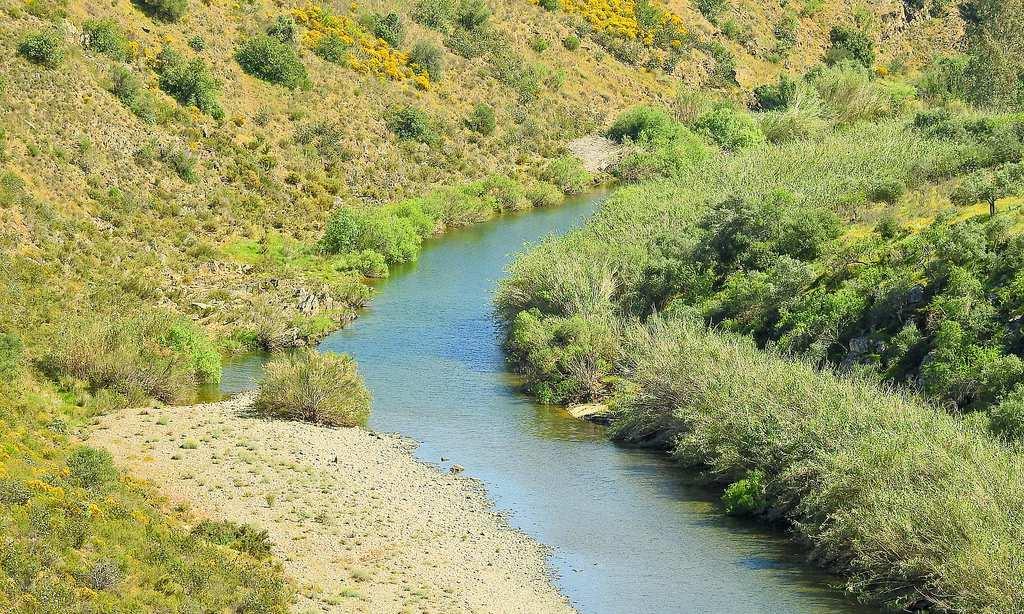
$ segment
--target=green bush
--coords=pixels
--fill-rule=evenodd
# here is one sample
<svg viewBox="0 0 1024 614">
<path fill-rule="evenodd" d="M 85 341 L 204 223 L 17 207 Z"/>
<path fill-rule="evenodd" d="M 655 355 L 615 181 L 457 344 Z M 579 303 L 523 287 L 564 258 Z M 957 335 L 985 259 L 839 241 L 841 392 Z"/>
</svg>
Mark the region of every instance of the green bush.
<svg viewBox="0 0 1024 614">
<path fill-rule="evenodd" d="M 658 108 L 643 106 L 638 106 L 621 114 L 607 131 L 608 138 L 621 143 L 627 138 L 636 141 L 644 140 L 649 141 L 669 136 L 676 130 L 677 124 L 666 111 Z"/>
<path fill-rule="evenodd" d="M 697 118 L 694 124 L 694 130 L 726 150 L 734 151 L 762 144 L 767 140 L 757 123 L 750 114 L 727 106 L 721 106 Z"/>
<path fill-rule="evenodd" d="M 106 54 L 118 59 L 128 59 L 128 42 L 116 21 L 109 19 L 87 20 L 82 24 L 85 35 L 85 46 L 90 50 Z"/>
<path fill-rule="evenodd" d="M 394 48 L 399 48 L 404 40 L 405 36 L 405 29 L 400 16 L 396 13 L 389 13 L 385 16 L 375 15 L 373 19 L 373 25 L 372 30 L 374 35 L 378 38 L 385 41 L 389 45 Z"/>
<path fill-rule="evenodd" d="M 267 35 L 277 39 L 283 43 L 290 44 L 294 43 L 296 39 L 297 31 L 298 26 L 293 18 L 287 15 L 280 15 L 267 27 L 266 31 Z"/>
<path fill-rule="evenodd" d="M 1009 443 L 1024 443 L 1024 388 L 1018 387 L 998 403 L 989 408 L 989 428 L 996 436 Z"/>
<path fill-rule="evenodd" d="M 199 35 L 194 35 L 188 39 L 187 43 L 190 48 L 197 53 L 206 50 L 208 45 L 203 37 Z"/>
<path fill-rule="evenodd" d="M 533 51 L 537 53 L 541 53 L 548 49 L 550 45 L 550 41 L 545 37 L 538 35 L 536 35 L 531 37 L 528 44 Z"/>
<path fill-rule="evenodd" d="M 593 177 L 586 170 L 579 159 L 571 155 L 566 155 L 553 160 L 546 165 L 541 173 L 541 178 L 554 185 L 566 195 L 576 195 L 585 191 L 593 183 Z"/>
<path fill-rule="evenodd" d="M 389 273 L 387 261 L 384 255 L 371 249 L 345 252 L 333 259 L 332 263 L 337 271 L 356 271 L 365 277 L 372 278 L 386 278 Z"/>
<path fill-rule="evenodd" d="M 410 216 L 414 211 L 407 211 L 405 215 L 398 215 L 393 207 L 370 210 L 359 210 L 348 207 L 339 207 L 332 216 L 327 225 L 320 243 L 320 249 L 326 253 L 335 255 L 368 250 L 378 253 L 390 264 L 398 264 L 415 260 L 423 237 L 430 233 L 437 222 L 428 216 L 417 228 L 415 220 L 420 218 Z"/>
<path fill-rule="evenodd" d="M 496 120 L 494 111 L 492 107 L 484 103 L 478 103 L 465 121 L 466 127 L 473 131 L 485 136 L 491 135 L 494 131 L 496 127 Z"/>
<path fill-rule="evenodd" d="M 150 124 L 157 123 L 157 114 L 154 101 L 138 76 L 125 66 L 116 66 L 111 70 L 109 91 L 123 104 L 127 107 L 138 117 L 143 121 Z"/>
<path fill-rule="evenodd" d="M 565 37 L 562 41 L 564 48 L 570 51 L 574 51 L 578 50 L 581 44 L 579 37 L 575 35 L 570 35 Z"/>
<path fill-rule="evenodd" d="M 787 108 L 793 101 L 797 94 L 798 84 L 786 75 L 781 75 L 777 84 L 766 84 L 755 87 L 753 91 L 755 100 L 754 109 L 761 111 L 773 111 Z"/>
<path fill-rule="evenodd" d="M 558 187 L 550 183 L 544 182 L 535 182 L 527 188 L 525 195 L 529 202 L 536 208 L 540 208 L 556 206 L 560 204 L 564 201 L 564 192 Z"/>
<path fill-rule="evenodd" d="M 430 119 L 426 112 L 414 106 L 407 105 L 390 108 L 385 115 L 385 122 L 389 129 L 401 140 L 413 140 L 425 143 L 433 142 L 437 138 Z"/>
<path fill-rule="evenodd" d="M 55 68 L 61 64 L 66 56 L 66 51 L 63 39 L 59 33 L 53 30 L 42 32 L 30 33 L 18 45 L 18 53 L 31 62 L 50 68 Z"/>
<path fill-rule="evenodd" d="M 460 0 L 457 12 L 457 19 L 460 25 L 465 29 L 469 31 L 476 31 L 482 28 L 487 22 L 491 15 L 491 11 L 485 0 Z"/>
<path fill-rule="evenodd" d="M 957 55 L 942 55 L 934 57 L 924 69 L 917 83 L 917 87 L 924 99 L 933 103 L 948 103 L 956 100 L 965 101 L 969 99 L 971 83 L 969 71 L 970 67 L 970 57 L 964 54 Z"/>
<path fill-rule="evenodd" d="M 196 160 L 194 156 L 186 150 L 180 147 L 164 146 L 159 149 L 158 156 L 161 162 L 167 165 L 184 181 L 188 183 L 194 183 L 196 180 Z"/>
<path fill-rule="evenodd" d="M 152 17 L 162 21 L 175 22 L 181 19 L 187 11 L 188 5 L 188 0 L 133 0 L 142 10 Z"/>
<path fill-rule="evenodd" d="M 179 352 L 191 360 L 191 367 L 197 379 L 200 384 L 220 384 L 222 373 L 221 356 L 209 339 L 199 328 L 190 322 L 182 321 L 172 324 L 168 330 L 163 343 L 172 350 Z"/>
<path fill-rule="evenodd" d="M 443 32 L 448 32 L 455 20 L 458 9 L 456 0 L 418 0 L 413 10 L 412 15 L 413 20 L 427 27 Z"/>
<path fill-rule="evenodd" d="M 548 11 L 556 11 L 560 9 L 560 0 L 539 0 L 539 3 L 542 8 Z"/>
<path fill-rule="evenodd" d="M 292 89 L 308 87 L 309 81 L 307 71 L 291 46 L 274 37 L 266 35 L 259 35 L 245 40 L 236 52 L 235 59 L 246 73 L 263 80 Z"/>
<path fill-rule="evenodd" d="M 724 491 L 722 499 L 727 514 L 738 516 L 749 516 L 757 514 L 763 511 L 766 505 L 765 490 L 765 474 L 758 469 L 750 472 L 743 478 L 729 485 Z"/>
<path fill-rule="evenodd" d="M 443 52 L 435 45 L 428 41 L 417 41 L 409 53 L 409 63 L 415 68 L 422 72 L 425 72 L 433 82 L 437 82 L 442 79 L 444 68 Z"/>
<path fill-rule="evenodd" d="M 220 83 L 212 74 L 203 60 L 197 57 L 186 60 L 168 47 L 160 53 L 158 69 L 160 88 L 182 105 L 193 106 L 217 119 L 223 118 L 224 113 L 218 101 Z"/>
<path fill-rule="evenodd" d="M 77 446 L 68 456 L 66 460 L 68 471 L 68 481 L 78 487 L 93 490 L 101 490 L 108 486 L 119 477 L 111 456 L 107 451 L 85 446 Z"/>
<path fill-rule="evenodd" d="M 866 33 L 857 28 L 841 26 L 835 26 L 830 32 L 829 38 L 831 45 L 826 55 L 826 62 L 833 65 L 847 61 L 854 61 L 866 67 L 871 67 L 875 60 L 874 43 Z"/>
<path fill-rule="evenodd" d="M 197 331 L 190 333 L 188 343 L 177 342 L 171 332 L 175 327 L 192 326 L 166 314 L 147 314 L 131 317 L 109 317 L 68 321 L 60 330 L 41 361 L 44 370 L 54 377 L 71 376 L 85 381 L 94 389 L 108 389 L 122 395 L 127 402 L 142 404 L 148 396 L 170 404 L 194 397 L 198 383 L 203 380 L 214 381 L 219 378 L 219 367 L 212 364 L 213 346 Z"/>
<path fill-rule="evenodd" d="M 0 332 L 0 383 L 8 382 L 14 379 L 22 362 L 23 352 L 22 344 L 19 337 L 10 333 Z"/>
<path fill-rule="evenodd" d="M 257 559 L 269 559 L 272 552 L 272 545 L 267 531 L 258 529 L 246 523 L 241 524 L 226 520 L 220 521 L 204 520 L 194 527 L 190 533 L 194 537 L 247 554 Z"/>
<path fill-rule="evenodd" d="M 357 372 L 354 360 L 347 355 L 321 354 L 308 349 L 286 356 L 277 358 L 268 364 L 252 407 L 256 413 L 270 417 L 313 422 L 329 426 L 342 426 L 349 427 L 365 424 L 370 412 L 370 395 Z"/>
<path fill-rule="evenodd" d="M 340 36 L 332 32 L 319 38 L 312 50 L 318 56 L 327 61 L 337 64 L 343 64 L 347 59 L 350 46 Z"/>
<path fill-rule="evenodd" d="M 712 23 L 716 23 L 718 19 L 725 11 L 729 7 L 728 0 L 697 0 L 697 8 L 706 19 Z"/>
</svg>

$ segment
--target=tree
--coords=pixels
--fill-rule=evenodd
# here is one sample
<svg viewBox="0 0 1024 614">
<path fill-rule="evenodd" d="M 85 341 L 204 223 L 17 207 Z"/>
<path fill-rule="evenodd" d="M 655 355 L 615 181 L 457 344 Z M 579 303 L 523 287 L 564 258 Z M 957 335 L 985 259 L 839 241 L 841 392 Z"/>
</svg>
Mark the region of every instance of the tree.
<svg viewBox="0 0 1024 614">
<path fill-rule="evenodd" d="M 970 174 L 951 196 L 953 203 L 960 205 L 969 205 L 980 201 L 988 203 L 990 216 L 994 216 L 996 212 L 996 204 L 998 200 L 1019 194 L 1024 174 L 1024 164 L 1008 164 L 994 170 L 987 169 Z"/>
</svg>

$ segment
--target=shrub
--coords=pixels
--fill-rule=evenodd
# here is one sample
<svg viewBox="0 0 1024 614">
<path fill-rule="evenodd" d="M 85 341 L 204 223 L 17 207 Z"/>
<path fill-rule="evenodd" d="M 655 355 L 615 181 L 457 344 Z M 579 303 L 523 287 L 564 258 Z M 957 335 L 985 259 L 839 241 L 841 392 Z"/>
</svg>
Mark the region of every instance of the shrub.
<svg viewBox="0 0 1024 614">
<path fill-rule="evenodd" d="M 85 44 L 88 49 L 122 60 L 128 58 L 128 42 L 117 23 L 111 19 L 103 19 L 99 20 L 87 20 L 82 24 L 85 35 Z"/>
<path fill-rule="evenodd" d="M 197 379 L 200 384 L 220 384 L 222 373 L 221 356 L 209 339 L 200 329 L 190 322 L 180 321 L 171 325 L 163 342 L 168 348 L 180 353 L 191 361 L 191 367 Z"/>
<path fill-rule="evenodd" d="M 272 545 L 267 531 L 258 529 L 246 523 L 241 524 L 226 520 L 222 521 L 204 520 L 194 527 L 190 533 L 194 537 L 247 554 L 257 559 L 266 559 L 270 557 L 272 552 Z"/>
<path fill-rule="evenodd" d="M 291 46 L 276 38 L 266 35 L 258 35 L 243 42 L 234 57 L 245 72 L 260 79 L 292 89 L 308 86 L 309 80 L 306 69 Z"/>
<path fill-rule="evenodd" d="M 715 41 L 706 46 L 705 50 L 713 61 L 713 68 L 710 77 L 709 85 L 719 87 L 729 87 L 737 84 L 736 75 L 736 62 L 734 54 L 729 48 L 722 44 Z"/>
<path fill-rule="evenodd" d="M 327 254 L 341 254 L 358 251 L 370 250 L 379 254 L 390 264 L 398 264 L 415 260 L 423 237 L 433 230 L 436 221 L 427 217 L 416 216 L 414 211 L 405 211 L 406 215 L 399 215 L 393 206 L 366 211 L 347 207 L 339 207 L 328 222 L 320 242 L 320 249 Z M 418 231 L 414 218 L 421 220 Z"/>
<path fill-rule="evenodd" d="M 455 0 L 419 0 L 413 10 L 412 15 L 413 20 L 427 27 L 443 32 L 447 32 L 455 20 L 457 12 L 457 5 Z"/>
<path fill-rule="evenodd" d="M 765 475 L 762 471 L 756 470 L 747 473 L 745 477 L 729 485 L 725 490 L 722 496 L 722 500 L 727 514 L 739 516 L 750 516 L 760 513 L 766 507 L 765 490 Z"/>
<path fill-rule="evenodd" d="M 873 80 L 868 70 L 862 65 L 852 62 L 846 62 L 814 72 L 810 82 L 821 97 L 824 104 L 824 111 L 833 124 L 841 126 L 861 121 L 878 119 L 894 112 L 899 104 L 883 87 Z"/>
<path fill-rule="evenodd" d="M 755 99 L 754 109 L 761 111 L 769 111 L 787 108 L 793 100 L 797 93 L 798 84 L 787 76 L 786 74 L 781 75 L 777 84 L 768 84 L 757 86 L 753 91 Z"/>
<path fill-rule="evenodd" d="M 55 68 L 61 64 L 66 56 L 66 51 L 63 39 L 59 33 L 54 30 L 44 32 L 30 33 L 18 45 L 18 53 L 31 62 L 50 68 Z"/>
<path fill-rule="evenodd" d="M 197 382 L 211 374 L 209 370 L 197 374 L 197 366 L 207 364 L 198 357 L 210 351 L 202 348 L 212 348 L 208 341 L 201 343 L 195 339 L 188 347 L 173 348 L 169 331 L 176 325 L 183 325 L 179 319 L 163 314 L 144 314 L 132 317 L 111 317 L 103 319 L 81 319 L 68 322 L 63 326 L 41 361 L 42 368 L 53 377 L 70 376 L 84 380 L 94 389 L 109 389 L 124 396 L 130 402 L 141 403 L 149 396 L 168 403 L 186 400 L 195 394 Z M 197 331 L 195 337 L 202 338 Z"/>
<path fill-rule="evenodd" d="M 405 34 L 404 26 L 399 15 L 395 13 L 390 13 L 385 16 L 376 16 L 374 17 L 372 30 L 375 36 L 384 41 L 394 48 L 399 48 L 404 40 Z"/>
<path fill-rule="evenodd" d="M 529 45 L 532 50 L 537 53 L 541 53 L 549 48 L 550 44 L 547 38 L 540 35 L 533 35 L 529 41 Z"/>
<path fill-rule="evenodd" d="M 724 149 L 733 151 L 765 143 L 766 138 L 755 120 L 749 114 L 727 106 L 721 106 L 698 118 L 694 125 L 694 131 L 706 137 Z"/>
<path fill-rule="evenodd" d="M 958 55 L 941 55 L 933 58 L 924 69 L 917 83 L 918 89 L 925 100 L 935 103 L 946 103 L 956 100 L 968 100 L 970 93 L 970 57 L 963 54 Z"/>
<path fill-rule="evenodd" d="M 196 181 L 196 172 L 195 174 L 196 162 L 195 157 L 185 150 L 178 147 L 165 146 L 160 148 L 159 153 L 159 160 L 168 166 L 185 182 L 192 183 Z"/>
<path fill-rule="evenodd" d="M 527 188 L 526 193 L 526 197 L 533 206 L 539 208 L 555 206 L 561 204 L 564 200 L 564 193 L 559 187 L 546 182 L 536 182 Z"/>
<path fill-rule="evenodd" d="M 593 181 L 593 177 L 588 173 L 579 159 L 572 155 L 568 155 L 555 159 L 548 163 L 541 173 L 541 178 L 554 185 L 565 194 L 572 195 L 580 194 L 588 188 Z"/>
<path fill-rule="evenodd" d="M 266 31 L 267 35 L 287 44 L 294 43 L 296 38 L 297 26 L 296 22 L 291 16 L 285 15 L 280 15 L 267 27 Z"/>
<path fill-rule="evenodd" d="M 357 271 L 366 278 L 386 278 L 389 273 L 387 261 L 384 255 L 372 250 L 366 250 L 347 252 L 337 257 L 332 261 L 336 271 Z"/>
<path fill-rule="evenodd" d="M 335 32 L 330 32 L 318 38 L 312 50 L 318 56 L 327 61 L 338 64 L 343 64 L 348 56 L 349 44 L 345 41 Z"/>
<path fill-rule="evenodd" d="M 570 51 L 574 51 L 578 50 L 581 44 L 579 37 L 575 35 L 570 35 L 565 37 L 562 41 L 564 48 Z"/>
<path fill-rule="evenodd" d="M 556 11 L 560 9 L 560 0 L 539 0 L 539 5 L 544 9 L 548 11 Z"/>
<path fill-rule="evenodd" d="M 387 112 L 385 118 L 386 125 L 400 140 L 412 140 L 429 143 L 436 139 L 430 118 L 422 109 L 408 105 L 398 107 L 394 107 Z"/>
<path fill-rule="evenodd" d="M 638 106 L 621 114 L 607 131 L 608 138 L 621 143 L 627 138 L 634 141 L 645 140 L 649 141 L 668 136 L 674 131 L 676 123 L 664 110 L 645 106 Z"/>
<path fill-rule="evenodd" d="M 150 16 L 163 21 L 171 22 L 175 22 L 181 19 L 187 11 L 188 5 L 188 0 L 133 0 L 139 7 Z"/>
<path fill-rule="evenodd" d="M 465 121 L 466 127 L 473 131 L 485 136 L 488 136 L 493 133 L 496 127 L 496 120 L 494 111 L 492 107 L 484 103 L 478 103 Z"/>
<path fill-rule="evenodd" d="M 357 372 L 354 360 L 347 355 L 321 354 L 307 349 L 291 355 L 277 358 L 268 364 L 253 404 L 256 413 L 270 417 L 313 422 L 330 426 L 355 426 L 365 424 L 370 411 L 370 395 Z"/>
<path fill-rule="evenodd" d="M 414 67 L 425 73 L 429 76 L 430 80 L 435 82 L 440 81 L 443 75 L 444 64 L 442 51 L 433 43 L 426 41 L 418 41 L 414 45 L 409 54 L 409 63 Z"/>
<path fill-rule="evenodd" d="M 697 8 L 706 19 L 712 23 L 716 23 L 718 19 L 728 6 L 728 0 L 697 0 Z"/>
<path fill-rule="evenodd" d="M 118 473 L 114 466 L 112 457 L 107 451 L 85 446 L 79 446 L 67 457 L 66 461 L 69 471 L 68 480 L 76 486 L 87 489 L 101 489 L 117 479 Z"/>
<path fill-rule="evenodd" d="M 491 11 L 485 0 L 461 0 L 458 8 L 457 17 L 459 24 L 465 29 L 471 31 L 475 31 L 480 29 L 487 22 L 491 15 Z"/>
<path fill-rule="evenodd" d="M 875 61 L 874 43 L 865 32 L 856 28 L 837 26 L 830 31 L 830 40 L 831 46 L 826 55 L 826 62 L 833 65 L 846 61 L 854 61 L 866 67 L 871 67 Z"/>
<path fill-rule="evenodd" d="M 0 383 L 11 381 L 15 376 L 21 364 L 23 351 L 22 345 L 19 337 L 10 333 L 0 332 Z"/>
<path fill-rule="evenodd" d="M 223 111 L 218 102 L 219 83 L 213 76 L 202 59 L 197 57 L 187 61 L 171 49 L 165 47 L 158 59 L 159 84 L 161 89 L 181 104 L 194 106 L 218 120 L 223 117 Z"/>
</svg>

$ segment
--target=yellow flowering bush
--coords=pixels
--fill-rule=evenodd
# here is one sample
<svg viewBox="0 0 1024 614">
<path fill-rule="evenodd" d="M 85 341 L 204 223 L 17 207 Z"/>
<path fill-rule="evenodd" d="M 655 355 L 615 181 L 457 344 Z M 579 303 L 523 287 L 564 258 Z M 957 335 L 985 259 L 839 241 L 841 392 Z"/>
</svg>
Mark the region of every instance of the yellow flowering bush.
<svg viewBox="0 0 1024 614">
<path fill-rule="evenodd" d="M 675 50 L 683 48 L 686 31 L 681 18 L 670 10 L 661 0 L 561 0 L 561 8 L 566 12 L 580 17 L 597 32 L 613 37 L 642 43 L 648 47 Z M 534 4 L 540 4 L 540 0 L 529 0 Z"/>
<path fill-rule="evenodd" d="M 350 16 L 335 14 L 328 7 L 311 4 L 292 10 L 292 17 L 307 30 L 302 40 L 305 46 L 327 60 L 347 66 L 359 72 L 397 81 L 413 79 L 417 87 L 428 90 L 430 86 L 429 76 L 423 72 L 418 72 L 410 65 L 408 53 L 393 48 L 386 42 L 367 31 Z"/>
</svg>

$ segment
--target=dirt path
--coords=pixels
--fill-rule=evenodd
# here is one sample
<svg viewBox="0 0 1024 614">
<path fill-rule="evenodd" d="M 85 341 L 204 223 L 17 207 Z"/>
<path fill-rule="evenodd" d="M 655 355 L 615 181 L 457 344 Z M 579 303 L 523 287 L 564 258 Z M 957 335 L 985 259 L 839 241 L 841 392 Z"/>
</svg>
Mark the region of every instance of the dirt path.
<svg viewBox="0 0 1024 614">
<path fill-rule="evenodd" d="M 89 443 L 107 448 L 135 477 L 151 480 L 173 503 L 187 502 L 197 516 L 248 522 L 269 531 L 276 555 L 300 587 L 295 612 L 408 612 L 567 613 L 573 611 L 553 587 L 544 563 L 543 547 L 511 528 L 494 510 L 482 486 L 473 479 L 445 474 L 411 457 L 412 441 L 359 429 L 330 429 L 302 423 L 265 420 L 242 416 L 252 398 L 247 395 L 222 402 L 202 405 L 128 410 L 104 417 L 91 434 Z"/>
<path fill-rule="evenodd" d="M 589 135 L 572 141 L 566 146 L 574 155 L 581 160 L 585 169 L 590 172 L 601 172 L 609 170 L 619 159 L 622 154 L 622 146 L 604 137 L 597 135 Z"/>
</svg>

